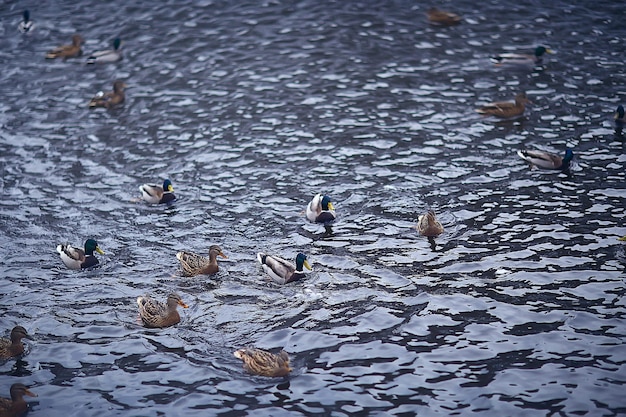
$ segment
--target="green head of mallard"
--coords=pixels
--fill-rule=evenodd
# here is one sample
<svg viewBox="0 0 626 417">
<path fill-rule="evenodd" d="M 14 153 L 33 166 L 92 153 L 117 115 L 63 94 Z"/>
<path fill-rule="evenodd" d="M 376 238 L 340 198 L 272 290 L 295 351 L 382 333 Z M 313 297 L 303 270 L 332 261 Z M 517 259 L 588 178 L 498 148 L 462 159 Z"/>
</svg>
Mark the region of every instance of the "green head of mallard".
<svg viewBox="0 0 626 417">
<path fill-rule="evenodd" d="M 538 59 L 546 53 L 551 54 L 554 52 L 552 50 L 543 46 L 538 46 L 535 50 L 535 55 Z"/>
<path fill-rule="evenodd" d="M 299 253 L 296 258 L 296 271 L 303 271 L 303 267 L 305 267 L 310 270 L 312 269 L 310 265 L 307 260 L 307 256 L 302 253 Z"/>
<path fill-rule="evenodd" d="M 321 202 L 321 206 L 324 211 L 334 210 L 334 209 L 333 205 L 329 196 L 325 195 L 324 195 Z"/>
<path fill-rule="evenodd" d="M 163 183 L 163 191 L 166 192 L 172 192 L 174 191 L 173 186 L 170 180 L 169 179 L 165 179 Z"/>
<path fill-rule="evenodd" d="M 93 239 L 87 239 L 87 240 L 84 247 L 85 255 L 93 255 L 94 250 L 95 251 L 103 256 L 104 252 L 99 248 L 97 241 Z"/>
<path fill-rule="evenodd" d="M 122 43 L 120 38 L 115 38 L 113 42 L 113 46 L 116 51 L 120 48 L 121 44 Z"/>
</svg>

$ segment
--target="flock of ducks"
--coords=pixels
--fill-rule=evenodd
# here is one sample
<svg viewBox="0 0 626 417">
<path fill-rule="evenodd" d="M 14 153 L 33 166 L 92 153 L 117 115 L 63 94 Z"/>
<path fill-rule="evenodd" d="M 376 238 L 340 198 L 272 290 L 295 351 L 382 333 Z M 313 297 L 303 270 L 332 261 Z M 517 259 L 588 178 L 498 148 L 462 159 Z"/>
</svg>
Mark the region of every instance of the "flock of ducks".
<svg viewBox="0 0 626 417">
<path fill-rule="evenodd" d="M 165 328 L 181 322 L 178 307 L 189 308 L 178 294 L 171 293 L 164 303 L 146 295 L 137 298 L 139 316 L 144 326 L 151 328 Z M 276 354 L 255 348 L 243 348 L 235 351 L 234 356 L 242 360 L 244 369 L 252 374 L 271 377 L 287 376 L 291 370 L 289 363 L 289 355 L 283 350 Z M 282 285 L 302 279 L 305 275 L 304 268 L 312 269 L 305 254 L 298 253 L 294 263 L 277 256 L 265 253 L 257 253 L 257 259 L 263 271 L 275 282 Z M 182 276 L 213 275 L 219 271 L 217 257 L 228 258 L 217 244 L 209 247 L 208 257 L 185 251 L 177 252 L 176 257 L 180 264 Z M 57 251 L 64 265 L 73 271 L 90 268 L 99 264 L 94 252 L 104 254 L 96 240 L 90 238 L 85 241 L 83 249 L 66 244 L 57 245 Z M 517 154 L 533 167 L 548 170 L 567 171 L 574 156 L 572 149 L 566 149 L 565 155 L 561 156 L 538 150 L 520 150 Z M 527 104 L 533 104 L 522 91 L 516 95 L 514 102 L 495 102 L 479 107 L 476 111 L 482 115 L 508 119 L 523 115 Z M 329 195 L 316 194 L 306 207 L 306 217 L 310 222 L 320 224 L 327 228 L 338 218 Z M 0 417 L 20 416 L 28 410 L 23 396 L 37 396 L 21 383 L 14 383 L 10 389 L 10 399 L 0 398 Z M 542 64 L 544 54 L 554 53 L 548 48 L 539 45 L 532 54 L 501 54 L 490 59 L 497 66 L 518 66 L 535 67 Z M 165 179 L 162 185 L 144 184 L 139 187 L 142 200 L 150 204 L 165 204 L 173 202 L 176 198 L 171 180 Z M 0 338 L 0 359 L 6 359 L 22 355 L 24 351 L 23 339 L 32 339 L 23 326 L 14 326 L 8 339 Z M 115 80 L 112 92 L 96 94 L 87 105 L 92 108 L 101 107 L 109 109 L 124 102 L 126 84 L 120 80 Z M 445 230 L 432 209 L 418 217 L 418 223 L 414 228 L 431 242 Z M 83 37 L 75 33 L 71 44 L 63 45 L 48 51 L 44 56 L 48 59 L 68 59 L 82 56 Z M 112 49 L 91 53 L 87 59 L 86 64 L 112 63 L 122 59 L 121 39 L 115 38 Z M 453 13 L 432 8 L 427 11 L 427 18 L 432 25 L 447 26 L 460 24 L 463 18 Z M 25 10 L 17 29 L 23 33 L 30 33 L 34 27 L 29 11 Z M 619 105 L 614 116 L 616 133 L 621 135 L 626 119 L 623 106 Z M 626 241 L 626 235 L 619 240 Z"/>
</svg>

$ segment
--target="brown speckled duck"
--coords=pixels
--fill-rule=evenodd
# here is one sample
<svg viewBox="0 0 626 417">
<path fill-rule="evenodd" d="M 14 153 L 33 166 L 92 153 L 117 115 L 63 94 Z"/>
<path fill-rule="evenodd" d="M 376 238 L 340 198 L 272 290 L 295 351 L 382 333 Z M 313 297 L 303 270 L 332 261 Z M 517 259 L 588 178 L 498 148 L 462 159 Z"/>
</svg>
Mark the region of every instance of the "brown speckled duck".
<svg viewBox="0 0 626 417">
<path fill-rule="evenodd" d="M 289 366 L 289 355 L 283 350 L 276 354 L 256 348 L 243 348 L 234 352 L 234 356 L 240 359 L 244 362 L 243 367 L 246 371 L 256 375 L 271 377 L 280 377 L 287 376 L 291 370 Z"/>
<path fill-rule="evenodd" d="M 450 26 L 459 24 L 461 21 L 461 17 L 457 14 L 446 11 L 440 10 L 432 6 L 427 12 L 427 16 L 429 23 L 433 25 L 444 26 Z"/>
<path fill-rule="evenodd" d="M 72 45 L 63 45 L 51 50 L 46 53 L 46 58 L 49 59 L 63 58 L 65 60 L 68 58 L 78 57 L 82 55 L 81 45 L 85 40 L 78 34 L 72 36 Z"/>
<path fill-rule="evenodd" d="M 532 103 L 523 92 L 516 95 L 515 102 L 494 102 L 481 107 L 476 110 L 479 114 L 495 116 L 501 118 L 510 118 L 519 116 L 523 114 L 525 110 L 525 104 Z"/>
<path fill-rule="evenodd" d="M 167 303 L 163 303 L 148 296 L 138 297 L 137 301 L 139 308 L 139 314 L 144 325 L 151 328 L 163 328 L 171 326 L 180 322 L 180 316 L 177 310 L 177 306 L 181 306 L 188 309 L 188 305 L 184 303 L 178 294 L 173 293 L 168 295 L 167 299 Z"/>
<path fill-rule="evenodd" d="M 16 383 L 10 386 L 10 399 L 6 398 L 0 398 L 0 417 L 15 417 L 22 416 L 28 411 L 28 405 L 24 399 L 23 396 L 37 397 L 37 394 L 31 392 L 23 383 Z"/>
<path fill-rule="evenodd" d="M 10 334 L 10 339 L 4 338 L 0 338 L 0 359 L 5 359 L 21 355 L 24 351 L 24 344 L 20 341 L 24 338 L 31 340 L 33 339 L 27 332 L 24 327 L 20 326 L 15 326 L 12 330 Z"/>
<path fill-rule="evenodd" d="M 418 217 L 418 223 L 415 227 L 421 235 L 428 237 L 434 237 L 438 236 L 443 233 L 444 229 L 440 222 L 436 218 L 434 210 L 428 210 L 428 212 Z"/>
<path fill-rule="evenodd" d="M 183 251 L 178 252 L 176 256 L 180 262 L 183 276 L 209 275 L 217 273 L 220 270 L 217 262 L 217 256 L 227 259 L 228 257 L 223 253 L 221 248 L 217 245 L 212 245 L 209 249 L 209 257 L 207 258 L 194 253 Z"/>
<path fill-rule="evenodd" d="M 124 82 L 120 80 L 116 80 L 113 84 L 113 91 L 105 93 L 101 92 L 97 93 L 90 101 L 88 104 L 88 107 L 93 108 L 101 107 L 106 108 L 111 108 L 124 102 L 125 100 L 125 94 L 124 90 L 127 86 Z"/>
</svg>

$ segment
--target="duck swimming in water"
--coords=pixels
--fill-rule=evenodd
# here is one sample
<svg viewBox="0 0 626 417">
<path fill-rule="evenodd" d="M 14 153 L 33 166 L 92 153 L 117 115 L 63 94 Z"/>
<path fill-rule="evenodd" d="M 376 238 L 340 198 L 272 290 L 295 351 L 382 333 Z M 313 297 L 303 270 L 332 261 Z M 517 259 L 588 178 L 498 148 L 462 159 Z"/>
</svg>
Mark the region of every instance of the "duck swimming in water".
<svg viewBox="0 0 626 417">
<path fill-rule="evenodd" d="M 553 54 L 552 50 L 543 46 L 536 47 L 533 55 L 529 54 L 509 53 L 505 53 L 492 57 L 491 60 L 497 67 L 505 66 L 528 67 L 534 67 L 542 64 L 544 54 Z"/>
<path fill-rule="evenodd" d="M 110 63 L 119 61 L 123 58 L 121 48 L 122 42 L 120 38 L 115 38 L 113 42 L 113 49 L 92 52 L 87 59 L 86 64 L 91 64 Z"/>
<path fill-rule="evenodd" d="M 256 348 L 243 348 L 234 352 L 234 356 L 242 360 L 244 369 L 248 372 L 259 376 L 276 377 L 280 377 L 287 376 L 291 370 L 289 363 L 289 355 L 283 350 L 276 354 Z"/>
<path fill-rule="evenodd" d="M 37 395 L 31 391 L 23 383 L 16 383 L 10 386 L 10 399 L 6 398 L 0 398 L 0 417 L 20 417 L 26 414 L 28 410 L 28 405 L 24 399 L 23 396 L 37 397 Z"/>
<path fill-rule="evenodd" d="M 277 256 L 270 255 L 263 253 L 258 253 L 257 258 L 263 269 L 276 283 L 285 284 L 298 280 L 306 276 L 303 270 L 304 266 L 311 271 L 311 267 L 306 257 L 303 253 L 299 253 L 296 257 L 296 263 L 294 264 L 284 259 Z"/>
<path fill-rule="evenodd" d="M 31 336 L 27 332 L 25 328 L 21 326 L 15 326 L 12 330 L 10 334 L 10 339 L 4 338 L 0 338 L 0 359 L 6 359 L 17 356 L 21 355 L 24 351 L 24 346 L 21 340 L 25 338 L 26 339 L 33 340 Z"/>
<path fill-rule="evenodd" d="M 436 237 L 443 233 L 444 229 L 440 222 L 436 218 L 435 212 L 432 210 L 428 210 L 425 214 L 418 216 L 418 223 L 415 227 L 422 236 L 431 237 Z"/>
<path fill-rule="evenodd" d="M 522 150 L 517 152 L 519 156 L 530 164 L 531 168 L 535 167 L 546 170 L 554 170 L 567 171 L 569 168 L 574 155 L 572 149 L 567 149 L 565 155 L 561 156 L 544 151 L 534 150 Z"/>
<path fill-rule="evenodd" d="M 336 220 L 336 212 L 329 196 L 320 194 L 316 194 L 308 204 L 306 210 L 306 216 L 309 221 L 314 223 L 318 223 L 326 225 L 330 224 Z"/>
<path fill-rule="evenodd" d="M 72 45 L 63 45 L 51 50 L 46 53 L 46 58 L 49 59 L 63 58 L 65 60 L 68 58 L 77 57 L 82 55 L 81 44 L 85 41 L 79 34 L 75 34 L 72 38 Z"/>
<path fill-rule="evenodd" d="M 97 93 L 88 103 L 88 107 L 92 108 L 96 108 L 100 107 L 109 109 L 122 103 L 125 101 L 125 91 L 124 91 L 127 86 L 124 82 L 120 80 L 116 80 L 113 84 L 113 91 L 105 93 L 101 92 Z"/>
<path fill-rule="evenodd" d="M 619 135 L 622 133 L 624 126 L 626 123 L 626 119 L 624 107 L 621 105 L 619 105 L 616 110 L 614 117 L 615 125 L 615 132 Z"/>
<path fill-rule="evenodd" d="M 184 303 L 180 296 L 177 294 L 173 293 L 168 295 L 166 303 L 161 302 L 148 296 L 141 296 L 137 298 L 137 302 L 139 309 L 139 314 L 142 321 L 146 327 L 153 328 L 163 328 L 171 326 L 180 322 L 180 316 L 177 310 L 177 306 L 181 306 L 188 309 L 188 305 Z"/>
<path fill-rule="evenodd" d="M 489 115 L 501 118 L 510 118 L 520 116 L 525 112 L 525 104 L 532 103 L 527 97 L 525 93 L 518 93 L 515 98 L 515 102 L 495 102 L 484 105 L 476 110 L 481 115 L 489 116 Z"/>
<path fill-rule="evenodd" d="M 34 28 L 34 24 L 32 20 L 30 18 L 30 14 L 29 10 L 24 10 L 23 15 L 23 20 L 19 23 L 18 28 L 19 31 L 23 33 L 31 33 Z"/>
<path fill-rule="evenodd" d="M 61 244 L 56 247 L 57 251 L 60 255 L 61 259 L 66 266 L 71 269 L 78 270 L 91 267 L 99 264 L 98 259 L 94 256 L 94 251 L 100 254 L 104 254 L 104 252 L 100 249 L 96 240 L 92 239 L 87 239 L 84 245 L 84 250 L 72 246 L 68 244 Z"/>
<path fill-rule="evenodd" d="M 173 192 L 174 190 L 172 183 L 169 179 L 165 179 L 162 186 L 154 184 L 144 184 L 139 187 L 140 192 L 141 191 L 143 200 L 151 204 L 162 204 L 172 202 L 177 198 Z"/>
<path fill-rule="evenodd" d="M 217 245 L 212 245 L 209 249 L 209 258 L 194 253 L 183 251 L 178 252 L 176 256 L 180 262 L 182 271 L 184 276 L 209 275 L 217 273 L 219 269 L 217 258 L 219 256 L 226 259 L 229 259 L 223 252 L 221 248 Z"/>
<path fill-rule="evenodd" d="M 459 24 L 461 21 L 461 17 L 457 14 L 446 11 L 440 10 L 432 6 L 427 12 L 427 17 L 430 24 L 440 26 L 450 26 Z"/>
</svg>

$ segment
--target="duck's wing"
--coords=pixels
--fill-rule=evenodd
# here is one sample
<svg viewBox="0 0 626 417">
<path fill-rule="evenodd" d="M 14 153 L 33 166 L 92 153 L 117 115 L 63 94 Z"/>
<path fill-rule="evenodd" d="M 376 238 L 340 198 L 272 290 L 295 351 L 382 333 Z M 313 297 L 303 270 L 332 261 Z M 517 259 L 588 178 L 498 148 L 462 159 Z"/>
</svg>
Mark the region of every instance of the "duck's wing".
<svg viewBox="0 0 626 417">
<path fill-rule="evenodd" d="M 194 253 L 183 251 L 179 251 L 176 255 L 177 259 L 180 261 L 183 272 L 187 275 L 194 275 L 199 273 L 210 263 L 209 259 L 203 256 Z"/>
<path fill-rule="evenodd" d="M 68 244 L 60 244 L 56 248 L 63 262 L 68 268 L 73 269 L 81 269 L 82 264 L 85 260 L 85 253 L 83 249 L 73 247 Z M 97 264 L 97 258 L 96 261 Z"/>
<path fill-rule="evenodd" d="M 142 184 L 139 188 L 142 194 L 142 198 L 147 202 L 156 204 L 160 201 L 162 197 L 164 192 L 162 187 L 154 184 Z"/>
<path fill-rule="evenodd" d="M 263 269 L 271 278 L 280 283 L 285 283 L 292 275 L 295 271 L 295 265 L 288 261 L 282 258 L 262 253 L 257 254 L 257 258 L 261 264 Z"/>
<path fill-rule="evenodd" d="M 523 151 L 518 151 L 518 155 L 525 160 L 531 164 L 544 169 L 558 169 L 562 164 L 562 157 L 557 155 L 542 151 L 530 150 L 521 150 Z"/>
<path fill-rule="evenodd" d="M 312 222 L 316 222 L 317 217 L 322 210 L 321 205 L 322 195 L 317 193 L 313 198 L 307 205 L 306 214 L 307 219 Z"/>
</svg>

